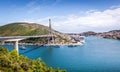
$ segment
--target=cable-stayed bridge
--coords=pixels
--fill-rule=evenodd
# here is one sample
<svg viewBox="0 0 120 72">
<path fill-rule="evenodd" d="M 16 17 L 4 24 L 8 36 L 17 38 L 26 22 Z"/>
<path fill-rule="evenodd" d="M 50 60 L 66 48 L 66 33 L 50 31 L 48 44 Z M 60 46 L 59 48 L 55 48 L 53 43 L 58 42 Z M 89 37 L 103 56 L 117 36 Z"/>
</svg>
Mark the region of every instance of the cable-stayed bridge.
<svg viewBox="0 0 120 72">
<path fill-rule="evenodd" d="M 48 37 L 54 37 L 56 35 L 52 35 L 51 32 L 51 19 L 49 19 L 49 31 L 48 29 L 49 33 L 50 34 L 45 35 L 41 35 L 29 36 L 12 36 L 0 37 L 0 40 L 3 45 L 5 42 L 13 42 L 14 46 L 14 49 L 18 52 L 19 52 L 18 49 L 19 51 L 18 47 L 19 49 L 18 44 L 20 40 L 22 40 L 30 38 L 35 38 L 46 37 L 50 38 Z M 48 42 L 49 44 L 49 40 L 48 38 Z"/>
</svg>

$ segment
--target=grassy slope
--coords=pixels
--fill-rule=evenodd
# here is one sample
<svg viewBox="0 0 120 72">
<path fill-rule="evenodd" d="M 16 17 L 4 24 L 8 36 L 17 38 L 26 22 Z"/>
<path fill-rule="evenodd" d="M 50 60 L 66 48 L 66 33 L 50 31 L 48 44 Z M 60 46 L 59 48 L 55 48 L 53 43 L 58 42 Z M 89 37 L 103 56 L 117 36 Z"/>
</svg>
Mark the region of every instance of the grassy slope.
<svg viewBox="0 0 120 72">
<path fill-rule="evenodd" d="M 22 23 L 12 23 L 2 26 L 0 26 L 0 36 L 28 36 L 37 35 L 41 35 L 48 34 L 49 30 L 48 32 L 49 28 L 47 27 L 39 24 L 31 23 L 24 23 L 20 22 Z M 68 40 L 59 35 L 56 34 L 59 33 L 59 32 L 52 29 L 52 34 L 53 32 L 56 36 L 57 35 L 55 42 L 58 43 L 62 42 L 64 39 L 64 42 L 68 42 Z M 33 42 L 38 43 L 42 43 L 40 42 L 45 43 L 46 43 L 48 39 L 45 38 L 44 40 L 43 38 L 41 39 L 32 40 L 32 43 L 35 43 Z M 28 39 L 27 43 L 28 41 L 31 42 L 30 39 Z"/>
<path fill-rule="evenodd" d="M 24 23 L 10 23 L 12 24 L 8 24 L 0 27 L 0 36 L 22 36 L 27 35 L 25 36 L 30 35 L 37 35 L 48 34 L 48 27 L 47 27 L 40 25 L 36 24 Z"/>
</svg>

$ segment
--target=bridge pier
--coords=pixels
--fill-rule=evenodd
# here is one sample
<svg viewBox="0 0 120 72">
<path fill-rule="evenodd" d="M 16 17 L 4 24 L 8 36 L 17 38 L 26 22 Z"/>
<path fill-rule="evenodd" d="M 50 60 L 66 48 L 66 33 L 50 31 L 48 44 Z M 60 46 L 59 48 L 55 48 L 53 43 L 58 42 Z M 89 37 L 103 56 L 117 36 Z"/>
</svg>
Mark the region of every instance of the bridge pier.
<svg viewBox="0 0 120 72">
<path fill-rule="evenodd" d="M 14 48 L 18 53 L 18 41 L 15 41 L 14 44 Z"/>
<path fill-rule="evenodd" d="M 3 41 L 1 41 L 1 45 L 4 45 L 5 42 Z"/>
</svg>

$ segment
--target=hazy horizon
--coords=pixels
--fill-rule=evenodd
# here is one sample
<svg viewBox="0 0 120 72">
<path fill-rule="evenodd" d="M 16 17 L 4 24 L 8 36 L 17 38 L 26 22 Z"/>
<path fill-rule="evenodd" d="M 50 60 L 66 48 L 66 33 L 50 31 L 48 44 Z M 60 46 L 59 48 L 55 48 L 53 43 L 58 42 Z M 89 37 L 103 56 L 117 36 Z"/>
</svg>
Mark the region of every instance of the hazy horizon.
<svg viewBox="0 0 120 72">
<path fill-rule="evenodd" d="M 1 17 L 0 26 L 10 23 L 17 22 L 25 22 L 42 24 L 43 25 L 48 26 L 48 19 L 50 18 L 52 21 L 52 28 L 58 31 L 65 33 L 77 33 L 89 31 L 100 32 L 104 32 L 112 30 L 119 30 L 120 22 L 120 0 L 1 0 L 0 5 L 0 10 L 1 8 L 0 15 Z"/>
</svg>

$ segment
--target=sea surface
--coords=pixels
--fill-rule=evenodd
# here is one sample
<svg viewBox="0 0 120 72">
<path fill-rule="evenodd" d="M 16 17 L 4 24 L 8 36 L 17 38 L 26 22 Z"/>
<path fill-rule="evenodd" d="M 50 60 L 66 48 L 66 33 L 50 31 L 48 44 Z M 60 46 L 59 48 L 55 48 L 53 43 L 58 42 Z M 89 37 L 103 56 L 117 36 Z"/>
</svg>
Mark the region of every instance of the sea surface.
<svg viewBox="0 0 120 72">
<path fill-rule="evenodd" d="M 23 50 L 19 49 L 19 53 L 23 55 L 29 57 L 27 58 L 35 59 L 40 58 L 45 62 L 47 66 L 55 68 L 59 67 L 61 69 L 66 69 L 67 71 L 68 72 L 120 72 L 120 41 L 118 40 L 106 39 L 98 37 L 86 37 L 85 40 L 86 44 L 82 46 L 72 47 L 65 46 L 57 47 L 43 47 L 32 45 L 34 46 L 27 46 L 26 44 L 26 50 Z M 11 51 L 13 48 L 13 46 L 11 45 L 5 45 L 3 46 L 7 48 Z"/>
</svg>

